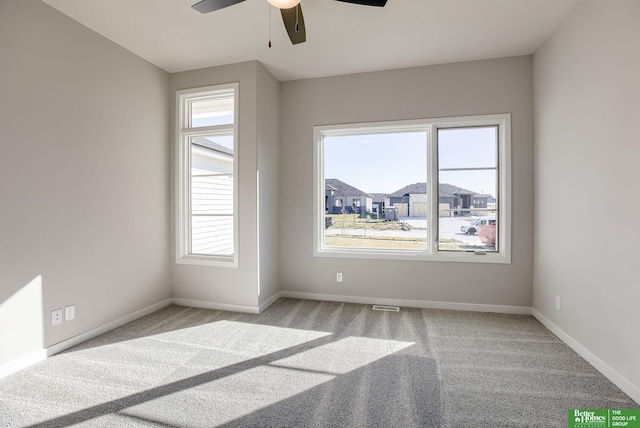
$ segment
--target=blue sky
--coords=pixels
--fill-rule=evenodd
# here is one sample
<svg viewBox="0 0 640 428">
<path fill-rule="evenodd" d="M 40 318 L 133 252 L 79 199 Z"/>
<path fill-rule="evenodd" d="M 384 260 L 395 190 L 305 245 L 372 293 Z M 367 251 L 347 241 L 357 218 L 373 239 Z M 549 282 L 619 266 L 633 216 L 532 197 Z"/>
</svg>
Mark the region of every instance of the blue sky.
<svg viewBox="0 0 640 428">
<path fill-rule="evenodd" d="M 368 193 L 391 193 L 409 184 L 427 181 L 426 169 L 427 159 L 427 134 L 423 132 L 338 136 L 324 137 L 324 154 L 325 178 L 336 178 Z M 496 149 L 496 128 L 466 128 L 451 130 L 441 130 L 439 134 L 439 168 L 495 167 L 497 162 Z M 441 171 L 440 181 L 478 192 L 496 195 L 495 171 Z"/>
<path fill-rule="evenodd" d="M 411 183 L 420 182 L 425 182 L 427 178 L 425 166 L 427 159 L 426 133 L 413 132 L 401 134 L 381 134 L 350 136 L 325 137 L 324 142 L 325 166 L 325 178 L 337 178 L 359 189 L 369 193 L 391 193 Z"/>
</svg>

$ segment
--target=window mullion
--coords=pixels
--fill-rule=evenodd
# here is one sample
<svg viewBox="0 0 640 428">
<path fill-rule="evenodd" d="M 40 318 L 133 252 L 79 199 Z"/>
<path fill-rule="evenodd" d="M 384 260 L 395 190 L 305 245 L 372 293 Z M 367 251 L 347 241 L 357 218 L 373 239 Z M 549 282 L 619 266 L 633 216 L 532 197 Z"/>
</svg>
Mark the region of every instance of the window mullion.
<svg viewBox="0 0 640 428">
<path fill-rule="evenodd" d="M 439 231 L 438 227 L 439 209 L 438 166 L 438 152 L 437 127 L 432 125 L 429 129 L 428 140 L 428 162 L 427 175 L 428 197 L 430 214 L 428 220 L 428 235 L 429 247 L 428 249 L 430 254 L 437 254 L 437 249 L 438 235 Z"/>
<path fill-rule="evenodd" d="M 204 127 L 190 128 L 184 128 L 181 130 L 181 134 L 190 137 L 206 136 L 215 135 L 233 135 L 235 130 L 235 125 L 231 124 L 232 125 L 220 125 Z"/>
<path fill-rule="evenodd" d="M 442 168 L 438 170 L 441 171 L 446 172 L 451 171 L 479 171 L 496 170 L 499 168 L 495 166 L 491 166 L 493 167 L 471 167 L 451 168 Z"/>
<path fill-rule="evenodd" d="M 185 185 L 185 198 L 184 202 L 187 212 L 187 221 L 186 219 L 187 229 L 185 232 L 187 237 L 187 247 L 184 249 L 186 254 L 190 254 L 193 247 L 192 236 L 191 230 L 193 226 L 192 223 L 192 207 L 191 203 L 192 197 L 192 169 L 191 148 L 190 139 L 186 134 L 183 138 L 186 160 L 186 169 L 185 174 L 187 178 Z"/>
</svg>

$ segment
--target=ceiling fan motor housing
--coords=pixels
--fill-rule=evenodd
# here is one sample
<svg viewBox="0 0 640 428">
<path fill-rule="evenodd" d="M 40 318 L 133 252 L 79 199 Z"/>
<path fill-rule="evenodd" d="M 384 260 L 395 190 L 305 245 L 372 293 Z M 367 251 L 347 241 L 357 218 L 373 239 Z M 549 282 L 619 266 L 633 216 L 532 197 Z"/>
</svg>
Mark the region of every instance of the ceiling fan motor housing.
<svg viewBox="0 0 640 428">
<path fill-rule="evenodd" d="M 284 24 L 292 44 L 298 44 L 306 41 L 306 30 L 300 0 L 266 0 L 272 5 L 280 9 Z M 204 14 L 228 7 L 246 1 L 244 0 L 202 0 L 191 7 L 197 11 Z M 386 5 L 387 0 L 336 0 L 343 2 L 361 5 L 382 7 Z M 271 47 L 270 41 L 268 46 Z"/>
</svg>

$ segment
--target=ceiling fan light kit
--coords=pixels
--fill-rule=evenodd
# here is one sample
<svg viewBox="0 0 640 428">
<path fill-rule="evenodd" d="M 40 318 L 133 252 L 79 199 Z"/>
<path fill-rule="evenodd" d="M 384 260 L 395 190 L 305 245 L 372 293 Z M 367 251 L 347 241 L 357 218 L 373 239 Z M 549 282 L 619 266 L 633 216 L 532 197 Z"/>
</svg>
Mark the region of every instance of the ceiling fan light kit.
<svg viewBox="0 0 640 428">
<path fill-rule="evenodd" d="M 387 0 L 336 0 L 339 1 L 355 4 L 369 6 L 385 7 Z"/>
<path fill-rule="evenodd" d="M 298 44 L 306 41 L 306 33 L 300 0 L 266 0 L 272 5 L 280 9 L 284 24 L 292 44 Z M 192 6 L 193 9 L 201 13 L 208 13 L 240 3 L 246 0 L 202 0 Z M 342 2 L 368 6 L 373 6 L 382 7 L 386 5 L 387 0 L 336 0 Z M 269 40 L 269 48 L 272 44 Z"/>
<path fill-rule="evenodd" d="M 296 6 L 298 4 L 299 4 L 300 0 L 267 0 L 271 5 L 276 7 L 280 9 L 289 9 Z"/>
</svg>

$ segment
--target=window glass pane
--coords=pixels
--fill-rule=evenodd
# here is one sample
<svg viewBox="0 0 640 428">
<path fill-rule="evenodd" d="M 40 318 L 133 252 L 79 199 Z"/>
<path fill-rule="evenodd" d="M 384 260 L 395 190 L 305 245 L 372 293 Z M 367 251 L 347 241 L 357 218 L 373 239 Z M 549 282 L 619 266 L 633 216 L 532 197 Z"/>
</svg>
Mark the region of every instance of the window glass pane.
<svg viewBox="0 0 640 428">
<path fill-rule="evenodd" d="M 471 170 L 439 171 L 439 178 L 440 183 L 439 187 L 441 200 L 448 197 L 447 201 L 456 202 L 456 205 L 464 205 L 463 208 L 468 208 L 473 207 L 473 200 L 485 195 L 489 198 L 495 198 L 497 194 L 497 169 L 483 170 Z M 473 195 L 467 199 L 466 194 Z M 452 208 L 457 208 L 452 203 Z M 458 197 L 452 199 L 452 195 Z"/>
<path fill-rule="evenodd" d="M 490 127 L 442 129 L 438 129 L 438 165 L 440 169 L 453 168 L 497 167 L 497 127 L 492 126 Z"/>
<path fill-rule="evenodd" d="M 234 123 L 234 98 L 233 93 L 227 94 L 189 102 L 191 106 L 191 115 L 189 125 L 192 128 L 221 125 L 228 125 Z"/>
<path fill-rule="evenodd" d="M 191 217 L 191 254 L 209 254 L 228 255 L 233 253 L 234 206 L 233 201 L 233 175 L 234 151 L 228 147 L 233 147 L 233 136 L 213 136 L 190 138 L 191 158 L 191 203 L 190 207 Z"/>
<path fill-rule="evenodd" d="M 234 220 L 232 216 L 194 216 L 191 223 L 192 231 L 192 235 L 191 254 L 204 255 L 233 255 L 234 248 L 233 225 Z"/>
<path fill-rule="evenodd" d="M 427 133 L 423 131 L 391 132 L 335 136 L 325 136 L 323 141 L 324 165 L 325 220 L 324 241 L 325 248 L 397 249 L 402 250 L 424 250 L 428 249 L 426 224 L 427 204 L 426 192 L 427 170 Z"/>
<path fill-rule="evenodd" d="M 497 127 L 478 128 L 442 129 L 438 131 L 439 196 L 438 251 L 472 251 L 481 250 L 489 252 L 498 251 L 497 240 L 497 197 L 498 193 L 497 142 Z"/>
</svg>

